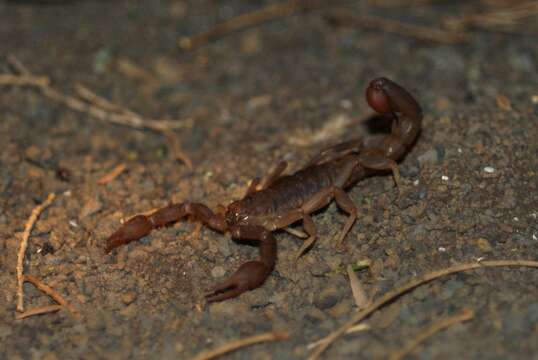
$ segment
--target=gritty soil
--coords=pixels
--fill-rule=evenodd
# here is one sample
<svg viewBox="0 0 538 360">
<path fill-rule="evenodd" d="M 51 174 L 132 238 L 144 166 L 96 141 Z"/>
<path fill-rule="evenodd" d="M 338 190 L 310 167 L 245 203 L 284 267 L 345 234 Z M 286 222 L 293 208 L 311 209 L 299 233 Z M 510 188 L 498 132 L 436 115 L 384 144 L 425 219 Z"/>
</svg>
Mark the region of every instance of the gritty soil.
<svg viewBox="0 0 538 360">
<path fill-rule="evenodd" d="M 178 49 L 178 38 L 200 32 L 229 17 L 264 7 L 269 1 L 13 1 L 0 3 L 0 69 L 4 74 L 12 70 L 5 57 L 13 54 L 35 74 L 50 76 L 53 86 L 70 95 L 78 82 L 113 102 L 152 118 L 176 119 L 186 125 L 174 135 L 194 163 L 192 170 L 174 158 L 161 133 L 112 124 L 69 109 L 28 87 L 0 87 L 0 358 L 19 359 L 134 358 L 185 359 L 234 339 L 273 330 L 290 332 L 289 340 L 253 346 L 228 355 L 230 359 L 301 359 L 310 354 L 307 345 L 339 327 L 356 310 L 345 267 L 369 260 L 371 266 L 356 272 L 369 294 L 375 298 L 421 274 L 458 263 L 487 259 L 537 259 L 538 237 L 538 50 L 535 37 L 505 32 L 475 30 L 469 44 L 443 45 L 356 26 L 336 26 L 323 20 L 322 10 L 299 14 L 233 34 L 189 53 Z M 368 80 L 385 75 L 408 87 L 424 107 L 423 131 L 401 165 L 402 180 L 400 196 L 390 176 L 370 177 L 348 191 L 361 214 L 339 250 L 334 241 L 346 218 L 334 204 L 313 216 L 320 238 L 294 268 L 293 256 L 303 241 L 285 232 L 276 232 L 279 248 L 277 268 L 262 287 L 223 303 L 205 304 L 204 293 L 244 262 L 257 256 L 257 248 L 240 244 L 189 219 L 157 231 L 106 256 L 103 250 L 105 240 L 127 217 L 175 202 L 198 200 L 213 208 L 242 197 L 252 177 L 261 176 L 282 158 L 288 161 L 293 172 L 325 145 L 381 131 L 363 97 Z M 480 358 L 497 359 L 538 357 L 538 270 L 525 268 L 498 268 L 459 273 L 418 288 L 369 317 L 370 330 L 345 336 L 325 354 L 326 358 L 385 358 L 436 320 L 469 308 L 477 311 L 474 319 L 437 334 L 415 352 L 414 357 L 427 359 Z M 80 310 L 83 320 L 73 319 L 66 310 L 15 321 L 17 253 L 24 226 L 33 208 L 53 191 L 58 197 L 35 225 L 26 255 L 25 272 L 39 277 Z M 354 12 L 375 14 L 409 22 L 436 25 L 445 14 L 459 15 L 484 11 L 477 2 L 448 2 L 416 8 L 375 6 L 373 1 L 350 5 Z M 51 299 L 31 285 L 25 284 L 25 308 L 53 304 Z M 104 186 L 97 181 L 119 164 L 126 164 L 126 171 Z"/>
</svg>

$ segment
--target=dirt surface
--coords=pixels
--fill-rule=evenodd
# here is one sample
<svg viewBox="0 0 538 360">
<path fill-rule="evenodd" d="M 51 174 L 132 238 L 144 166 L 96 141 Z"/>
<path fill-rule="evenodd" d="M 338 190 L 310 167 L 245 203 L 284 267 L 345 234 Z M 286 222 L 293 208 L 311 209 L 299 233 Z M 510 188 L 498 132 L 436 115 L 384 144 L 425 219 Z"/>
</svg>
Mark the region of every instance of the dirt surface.
<svg viewBox="0 0 538 360">
<path fill-rule="evenodd" d="M 301 359 L 310 354 L 307 345 L 339 327 L 356 311 L 345 266 L 369 259 L 370 267 L 356 272 L 374 298 L 424 272 L 478 259 L 536 259 L 538 247 L 538 129 L 538 49 L 535 36 L 477 30 L 467 44 L 445 45 L 356 26 L 337 27 L 324 21 L 321 10 L 285 18 L 227 36 L 197 50 L 185 53 L 178 48 L 178 38 L 196 33 L 233 16 L 264 7 L 265 1 L 134 1 L 0 2 L 1 73 L 12 71 L 4 55 L 13 54 L 35 74 L 50 76 L 53 86 L 70 95 L 78 82 L 107 99 L 152 118 L 176 119 L 186 125 L 175 136 L 194 163 L 193 171 L 175 159 L 161 133 L 111 124 L 70 109 L 27 87 L 2 86 L 0 95 L 0 357 L 12 359 L 135 358 L 184 359 L 233 339 L 273 330 L 290 332 L 290 340 L 252 346 L 227 356 L 231 359 Z M 333 204 L 314 216 L 320 239 L 294 269 L 293 256 L 302 241 L 285 232 L 276 233 L 280 253 L 276 269 L 262 287 L 229 301 L 207 305 L 203 294 L 244 262 L 257 256 L 257 249 L 237 243 L 190 220 L 159 230 L 106 256 L 103 243 L 125 217 L 187 199 L 215 206 L 241 197 L 251 178 L 262 175 L 280 159 L 287 159 L 294 171 L 325 145 L 378 131 L 363 96 L 368 80 L 385 75 L 408 87 L 424 108 L 423 132 L 401 165 L 403 194 L 399 195 L 390 176 L 376 176 L 360 182 L 348 192 L 362 213 L 339 250 L 334 241 L 346 218 Z M 372 329 L 341 338 L 325 355 L 327 359 L 384 358 L 436 320 L 469 308 L 477 311 L 474 319 L 437 334 L 415 353 L 416 358 L 536 358 L 538 351 L 538 270 L 523 268 L 482 269 L 446 277 L 411 292 L 367 319 Z M 80 322 L 64 311 L 16 320 L 16 254 L 29 213 L 53 191 L 58 197 L 42 215 L 31 235 L 24 271 L 40 278 L 80 310 L 84 318 Z M 425 5 L 412 10 L 407 6 L 378 7 L 368 2 L 346 6 L 356 13 L 383 15 L 391 19 L 437 26 L 442 17 L 484 12 L 477 2 Z M 24 285 L 26 309 L 54 303 L 30 284 Z M 126 171 L 104 186 L 97 181 L 119 164 L 126 164 Z"/>
</svg>

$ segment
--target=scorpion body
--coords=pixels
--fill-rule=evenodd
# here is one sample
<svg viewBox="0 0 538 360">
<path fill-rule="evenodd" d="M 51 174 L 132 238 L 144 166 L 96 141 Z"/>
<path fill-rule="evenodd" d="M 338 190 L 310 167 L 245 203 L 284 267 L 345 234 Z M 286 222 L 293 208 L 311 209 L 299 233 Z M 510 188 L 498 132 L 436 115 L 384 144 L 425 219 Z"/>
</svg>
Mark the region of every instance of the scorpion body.
<svg viewBox="0 0 538 360">
<path fill-rule="evenodd" d="M 337 241 L 342 242 L 357 217 L 357 208 L 344 190 L 350 187 L 363 178 L 376 173 L 391 171 L 398 186 L 400 177 L 396 161 L 400 160 L 414 142 L 420 131 L 422 118 L 422 108 L 407 91 L 389 79 L 379 78 L 372 81 L 366 90 L 366 98 L 370 106 L 379 113 L 393 117 L 391 132 L 375 146 L 366 146 L 361 139 L 352 140 L 329 147 L 313 158 L 306 167 L 290 175 L 282 175 L 288 164 L 281 162 L 263 181 L 258 178 L 253 180 L 244 198 L 233 202 L 222 211 L 215 213 L 203 204 L 188 202 L 173 204 L 158 210 L 149 216 L 139 215 L 129 220 L 107 239 L 106 252 L 149 234 L 151 230 L 175 222 L 188 215 L 195 216 L 209 227 L 222 233 L 229 232 L 233 238 L 258 241 L 260 249 L 260 259 L 243 263 L 233 275 L 206 295 L 207 302 L 219 301 L 235 297 L 244 292 L 261 286 L 274 268 L 277 256 L 277 247 L 272 232 L 302 220 L 304 229 L 310 238 L 304 244 L 311 244 L 316 236 L 316 229 L 310 214 L 326 206 L 334 199 L 339 207 L 349 215 Z"/>
</svg>

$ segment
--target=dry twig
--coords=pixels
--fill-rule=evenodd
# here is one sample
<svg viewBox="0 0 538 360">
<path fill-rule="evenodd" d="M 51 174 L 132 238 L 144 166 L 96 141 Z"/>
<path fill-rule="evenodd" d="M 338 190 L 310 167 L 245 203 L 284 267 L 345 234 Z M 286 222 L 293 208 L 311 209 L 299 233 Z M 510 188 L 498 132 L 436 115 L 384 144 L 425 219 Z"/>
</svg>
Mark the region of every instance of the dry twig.
<svg viewBox="0 0 538 360">
<path fill-rule="evenodd" d="M 48 86 L 49 82 L 49 78 L 45 76 L 18 75 L 8 74 L 0 74 L 0 85 L 25 86 L 35 86 L 39 87 L 44 86 Z"/>
<path fill-rule="evenodd" d="M 470 41 L 470 34 L 460 31 L 448 31 L 431 27 L 405 23 L 376 16 L 368 15 L 353 15 L 350 10 L 340 10 L 338 11 L 332 11 L 325 16 L 331 22 L 347 24 L 351 24 L 362 27 L 372 28 L 378 31 L 383 31 L 406 36 L 423 40 L 432 41 L 445 44 L 454 44 Z"/>
<path fill-rule="evenodd" d="M 96 181 L 100 185 L 105 185 L 109 183 L 119 176 L 121 173 L 125 171 L 126 167 L 127 166 L 123 163 L 122 163 L 113 168 L 112 170 Z"/>
<path fill-rule="evenodd" d="M 28 245 L 28 241 L 33 227 L 39 216 L 54 200 L 56 196 L 54 193 L 50 193 L 45 201 L 41 204 L 37 206 L 33 209 L 30 217 L 26 223 L 25 228 L 20 245 L 17 261 L 17 268 L 16 266 L 17 274 L 17 311 L 24 312 L 23 286 L 24 278 L 24 263 L 25 253 Z"/>
<path fill-rule="evenodd" d="M 16 57 L 9 55 L 6 59 L 20 75 L 4 74 L 0 74 L 0 85 L 25 86 L 31 86 L 37 88 L 45 97 L 61 103 L 74 111 L 85 113 L 99 120 L 130 127 L 138 129 L 148 129 L 162 133 L 168 139 L 173 130 L 191 126 L 191 119 L 185 119 L 184 121 L 153 119 L 147 119 L 133 111 L 113 103 L 96 94 L 86 87 L 80 84 L 75 84 L 75 90 L 79 97 L 68 96 L 56 90 L 50 86 L 49 78 L 44 76 L 33 76 L 28 70 Z M 173 145 L 169 145 L 173 154 L 180 160 L 184 162 L 192 170 L 192 162 L 182 150 L 177 140 Z"/>
<path fill-rule="evenodd" d="M 7 57 L 10 63 L 19 73 L 20 75 L 2 74 L 3 78 L 0 78 L 0 85 L 6 85 L 21 86 L 25 85 L 32 86 L 40 90 L 42 94 L 50 99 L 61 103 L 73 110 L 89 114 L 96 119 L 139 129 L 149 129 L 162 132 L 186 127 L 187 121 L 182 121 L 150 119 L 146 119 L 132 111 L 111 103 L 80 85 L 76 87 L 79 94 L 80 98 L 69 96 L 62 93 L 51 87 L 47 77 L 33 76 L 21 62 L 15 57 L 11 55 Z"/>
<path fill-rule="evenodd" d="M 179 42 L 179 46 L 185 50 L 190 50 L 206 44 L 214 39 L 222 37 L 230 33 L 237 31 L 279 18 L 291 15 L 299 11 L 311 9 L 327 3 L 320 0 L 289 0 L 282 2 L 269 5 L 259 10 L 237 16 L 225 22 L 218 24 L 209 30 L 190 37 L 182 37 Z"/>
<path fill-rule="evenodd" d="M 459 272 L 485 267 L 508 267 L 506 266 L 517 267 L 515 266 L 538 268 L 538 261 L 522 260 L 496 260 L 492 261 L 485 261 L 461 264 L 428 273 L 415 279 L 400 287 L 392 290 L 381 297 L 366 308 L 355 313 L 350 320 L 338 329 L 322 339 L 319 346 L 311 355 L 308 359 L 313 360 L 318 359 L 325 350 L 339 338 L 345 334 L 347 330 L 386 304 L 392 301 L 402 295 L 419 286 L 441 277 Z"/>
<path fill-rule="evenodd" d="M 464 309 L 461 313 L 438 321 L 433 324 L 405 346 L 401 349 L 393 353 L 389 358 L 389 360 L 400 360 L 405 356 L 413 352 L 415 348 L 427 339 L 432 336 L 438 332 L 458 323 L 464 322 L 469 320 L 473 318 L 475 314 L 473 310 L 469 309 Z"/>
<path fill-rule="evenodd" d="M 92 103 L 101 108 L 107 111 L 124 114 L 129 116 L 136 117 L 142 117 L 130 110 L 113 103 L 98 95 L 85 86 L 81 84 L 77 83 L 75 86 L 75 90 L 79 97 L 89 103 Z"/>
<path fill-rule="evenodd" d="M 25 275 L 24 280 L 29 282 L 45 293 L 49 296 L 60 305 L 68 309 L 69 311 L 75 318 L 80 319 L 80 314 L 78 310 L 63 298 L 60 294 L 50 287 L 42 282 L 34 276 L 30 275 Z"/>
<path fill-rule="evenodd" d="M 62 305 L 49 305 L 47 306 L 39 307 L 31 309 L 28 310 L 18 314 L 15 317 L 16 320 L 20 320 L 29 317 L 36 315 L 39 315 L 47 313 L 54 312 L 58 311 L 62 309 Z"/>
<path fill-rule="evenodd" d="M 195 356 L 192 360 L 207 360 L 215 358 L 222 355 L 236 350 L 240 348 L 263 342 L 276 341 L 285 340 L 289 338 L 289 334 L 286 332 L 268 332 L 238 340 L 234 340 L 227 343 L 217 348 L 212 350 L 204 351 Z"/>
<path fill-rule="evenodd" d="M 499 6 L 493 10 L 483 13 L 478 13 L 450 18 L 444 22 L 448 27 L 459 30 L 471 26 L 479 27 L 489 29 L 496 29 L 500 27 L 517 25 L 522 21 L 530 17 L 537 16 L 538 14 L 538 1 L 529 1 L 522 3 L 508 6 Z"/>
<path fill-rule="evenodd" d="M 163 132 L 165 137 L 168 147 L 171 151 L 173 157 L 177 160 L 182 162 L 191 170 L 193 170 L 193 164 L 191 160 L 182 149 L 180 141 L 176 134 L 170 131 Z"/>
<path fill-rule="evenodd" d="M 361 323 L 350 328 L 346 331 L 346 334 L 349 334 L 359 332 L 367 331 L 371 329 L 370 325 L 365 323 Z M 312 343 L 310 343 L 306 346 L 307 350 L 311 350 L 311 349 L 315 348 L 323 343 L 324 339 L 320 339 Z"/>
</svg>

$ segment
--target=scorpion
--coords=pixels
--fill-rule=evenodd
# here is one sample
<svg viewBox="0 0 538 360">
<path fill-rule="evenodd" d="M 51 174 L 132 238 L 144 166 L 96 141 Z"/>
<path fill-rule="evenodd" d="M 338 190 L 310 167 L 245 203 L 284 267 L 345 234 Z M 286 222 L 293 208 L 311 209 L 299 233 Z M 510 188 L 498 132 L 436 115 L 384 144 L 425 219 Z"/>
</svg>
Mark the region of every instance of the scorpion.
<svg viewBox="0 0 538 360">
<path fill-rule="evenodd" d="M 229 233 L 233 239 L 250 241 L 259 245 L 259 259 L 243 263 L 229 278 L 213 288 L 205 297 L 206 301 L 213 302 L 234 298 L 247 291 L 260 287 L 273 271 L 277 257 L 277 243 L 272 233 L 302 220 L 303 228 L 309 238 L 305 243 L 312 243 L 316 236 L 316 229 L 311 214 L 325 207 L 334 199 L 338 207 L 349 215 L 336 241 L 341 243 L 357 218 L 357 208 L 345 191 L 361 179 L 374 174 L 392 172 L 395 184 L 399 191 L 400 176 L 397 163 L 414 143 L 421 129 L 422 109 L 412 95 L 398 84 L 382 76 L 371 81 L 366 90 L 366 99 L 371 108 L 381 115 L 390 117 L 392 121 L 390 134 L 384 136 L 377 145 L 367 145 L 359 138 L 328 147 L 312 158 L 304 168 L 290 175 L 283 175 L 288 163 L 281 161 L 264 179 L 254 178 L 248 188 L 244 198 L 233 202 L 226 207 L 221 206 L 214 212 L 204 204 L 193 202 L 174 203 L 159 209 L 150 215 L 137 215 L 127 221 L 106 240 L 106 254 L 122 245 L 146 236 L 154 229 L 174 223 L 187 216 L 195 217 L 208 227 L 221 233 Z"/>
</svg>

